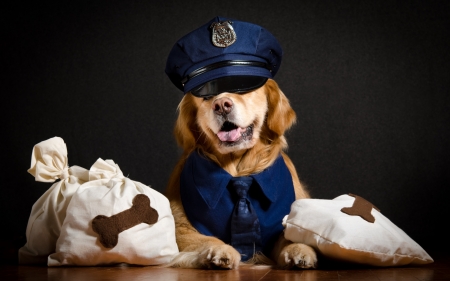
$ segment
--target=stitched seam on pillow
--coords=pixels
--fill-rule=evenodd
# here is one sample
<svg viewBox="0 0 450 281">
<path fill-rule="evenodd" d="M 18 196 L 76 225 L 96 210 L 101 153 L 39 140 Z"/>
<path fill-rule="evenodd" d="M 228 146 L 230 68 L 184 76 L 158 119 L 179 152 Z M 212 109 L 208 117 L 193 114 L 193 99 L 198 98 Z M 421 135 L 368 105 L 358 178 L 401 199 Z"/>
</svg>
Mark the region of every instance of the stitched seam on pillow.
<svg viewBox="0 0 450 281">
<path fill-rule="evenodd" d="M 303 229 L 328 241 L 339 246 L 344 249 L 352 250 L 357 251 L 368 253 L 381 254 L 379 255 L 390 256 L 394 256 L 409 257 L 414 258 L 425 261 L 428 261 L 428 259 L 424 259 L 416 256 L 401 254 L 388 254 L 380 252 L 364 250 L 362 249 L 347 247 L 345 247 L 340 244 L 322 236 L 314 232 L 304 228 L 297 226 L 295 227 Z"/>
</svg>

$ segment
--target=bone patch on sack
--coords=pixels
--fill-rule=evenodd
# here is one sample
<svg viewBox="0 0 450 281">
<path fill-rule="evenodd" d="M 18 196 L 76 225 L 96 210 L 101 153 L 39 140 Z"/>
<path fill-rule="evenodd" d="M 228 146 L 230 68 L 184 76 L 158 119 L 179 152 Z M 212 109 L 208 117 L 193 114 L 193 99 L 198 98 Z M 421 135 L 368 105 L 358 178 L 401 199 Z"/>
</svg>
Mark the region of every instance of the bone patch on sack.
<svg viewBox="0 0 450 281">
<path fill-rule="evenodd" d="M 363 198 L 357 195 L 353 194 L 350 193 L 349 196 L 355 197 L 354 204 L 350 207 L 345 207 L 341 209 L 342 212 L 348 214 L 348 215 L 359 216 L 365 220 L 371 223 L 375 223 L 375 219 L 372 215 L 371 212 L 372 208 L 376 209 L 377 211 L 381 211 L 371 203 Z"/>
<path fill-rule="evenodd" d="M 150 206 L 150 199 L 145 194 L 139 194 L 134 197 L 132 207 L 110 217 L 99 215 L 92 220 L 92 228 L 99 236 L 99 240 L 102 245 L 107 248 L 112 248 L 116 246 L 118 242 L 118 237 L 119 233 L 141 223 L 153 224 L 158 221 L 158 212 Z"/>
</svg>

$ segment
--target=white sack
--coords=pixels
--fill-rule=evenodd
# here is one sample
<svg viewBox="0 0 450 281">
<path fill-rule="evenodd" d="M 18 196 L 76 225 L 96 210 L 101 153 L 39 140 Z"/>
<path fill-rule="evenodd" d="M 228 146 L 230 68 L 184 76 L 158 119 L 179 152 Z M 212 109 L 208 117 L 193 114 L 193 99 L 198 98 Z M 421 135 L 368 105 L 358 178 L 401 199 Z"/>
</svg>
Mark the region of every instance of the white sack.
<svg viewBox="0 0 450 281">
<path fill-rule="evenodd" d="M 43 264 L 47 263 L 48 255 L 55 252 L 56 242 L 59 236 L 62 224 L 66 215 L 66 210 L 72 196 L 81 184 L 87 181 L 89 176 L 87 170 L 77 166 L 68 167 L 67 147 L 63 140 L 58 137 L 54 137 L 34 145 L 32 153 L 31 166 L 28 172 L 34 176 L 36 181 L 45 182 L 56 182 L 33 204 L 26 230 L 26 237 L 27 241 L 25 245 L 19 249 L 19 264 Z"/>
<path fill-rule="evenodd" d="M 90 181 L 82 185 L 73 197 L 68 208 L 66 217 L 56 247 L 56 253 L 50 255 L 48 259 L 48 266 L 77 265 L 88 266 L 124 263 L 140 265 L 156 265 L 168 262 L 178 253 L 178 249 L 175 238 L 175 226 L 168 199 L 157 191 L 139 182 L 133 181 L 128 178 L 124 177 L 118 165 L 111 160 L 98 159 L 90 170 Z M 112 248 L 106 248 L 99 240 L 99 235 L 92 229 L 92 221 L 99 215 L 111 217 L 132 208 L 133 200 L 138 194 L 143 194 L 150 199 L 150 206 L 158 212 L 158 220 L 155 224 L 140 223 L 118 234 L 118 243 Z"/>
</svg>

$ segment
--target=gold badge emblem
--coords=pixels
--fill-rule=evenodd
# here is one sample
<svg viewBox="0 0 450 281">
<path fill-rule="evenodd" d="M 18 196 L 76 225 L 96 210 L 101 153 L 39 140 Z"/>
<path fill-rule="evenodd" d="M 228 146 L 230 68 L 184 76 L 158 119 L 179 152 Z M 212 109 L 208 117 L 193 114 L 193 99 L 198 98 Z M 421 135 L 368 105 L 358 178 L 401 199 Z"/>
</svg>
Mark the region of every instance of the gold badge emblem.
<svg viewBox="0 0 450 281">
<path fill-rule="evenodd" d="M 210 28 L 212 28 L 212 41 L 215 46 L 220 47 L 227 47 L 231 45 L 236 41 L 237 37 L 235 32 L 232 26 L 231 27 L 232 22 L 230 21 L 222 21 L 220 22 L 215 22 L 211 24 Z"/>
</svg>

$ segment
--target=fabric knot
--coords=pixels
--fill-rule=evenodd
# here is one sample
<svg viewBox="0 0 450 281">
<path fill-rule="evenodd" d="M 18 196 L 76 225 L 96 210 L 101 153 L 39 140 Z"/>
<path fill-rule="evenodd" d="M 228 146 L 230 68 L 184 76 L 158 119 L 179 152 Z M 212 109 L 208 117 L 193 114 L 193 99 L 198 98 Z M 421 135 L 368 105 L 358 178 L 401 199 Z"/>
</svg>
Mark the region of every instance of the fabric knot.
<svg viewBox="0 0 450 281">
<path fill-rule="evenodd" d="M 70 176 L 69 169 L 70 168 L 66 167 L 61 171 L 61 175 L 60 173 L 59 177 L 62 181 L 63 180 L 67 179 Z"/>
<path fill-rule="evenodd" d="M 68 167 L 67 162 L 68 162 L 67 155 L 67 148 L 62 138 L 55 137 L 39 143 L 34 146 L 32 154 L 31 165 L 30 169 L 27 171 L 35 177 L 36 181 L 45 182 L 53 182 L 59 178 L 62 179 L 66 176 L 66 172 L 62 171 Z"/>
<path fill-rule="evenodd" d="M 90 181 L 102 179 L 102 180 L 106 180 L 108 181 L 112 179 L 123 179 L 124 177 L 122 172 L 117 164 L 112 160 L 104 160 L 100 158 L 93 164 L 89 172 L 89 179 Z"/>
</svg>

